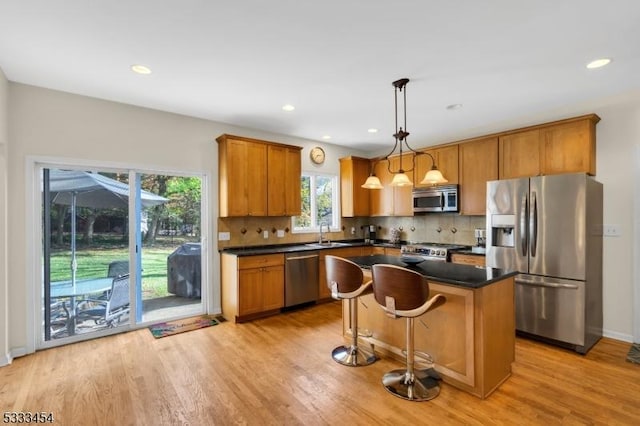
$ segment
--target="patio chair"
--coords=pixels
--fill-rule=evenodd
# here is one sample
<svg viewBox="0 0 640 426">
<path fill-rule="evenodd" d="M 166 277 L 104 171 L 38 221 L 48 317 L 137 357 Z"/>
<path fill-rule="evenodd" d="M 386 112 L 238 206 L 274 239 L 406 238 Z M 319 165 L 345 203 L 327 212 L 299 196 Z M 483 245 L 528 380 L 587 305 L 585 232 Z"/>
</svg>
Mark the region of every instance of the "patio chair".
<svg viewBox="0 0 640 426">
<path fill-rule="evenodd" d="M 114 327 L 114 322 L 119 323 L 122 316 L 129 313 L 130 308 L 129 299 L 129 286 L 130 278 L 128 273 L 114 278 L 107 300 L 97 299 L 88 299 L 78 306 L 78 310 L 76 316 L 79 321 L 93 319 L 97 325 L 106 324 L 109 328 Z M 87 309 L 81 309 L 85 306 L 89 306 Z"/>
<path fill-rule="evenodd" d="M 129 274 L 129 260 L 119 260 L 117 261 L 113 261 L 109 264 L 108 268 L 108 272 L 107 277 L 117 277 L 122 275 Z"/>
</svg>

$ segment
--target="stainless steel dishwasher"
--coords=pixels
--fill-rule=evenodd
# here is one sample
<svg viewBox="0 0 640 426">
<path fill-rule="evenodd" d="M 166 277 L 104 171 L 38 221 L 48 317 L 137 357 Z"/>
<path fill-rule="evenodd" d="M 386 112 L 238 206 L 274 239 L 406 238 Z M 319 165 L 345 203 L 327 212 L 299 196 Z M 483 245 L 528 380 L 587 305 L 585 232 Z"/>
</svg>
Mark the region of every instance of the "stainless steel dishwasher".
<svg viewBox="0 0 640 426">
<path fill-rule="evenodd" d="M 318 297 L 319 265 L 319 255 L 317 251 L 306 252 L 290 253 L 285 255 L 285 307 L 288 307 L 310 302 L 316 301 Z"/>
</svg>

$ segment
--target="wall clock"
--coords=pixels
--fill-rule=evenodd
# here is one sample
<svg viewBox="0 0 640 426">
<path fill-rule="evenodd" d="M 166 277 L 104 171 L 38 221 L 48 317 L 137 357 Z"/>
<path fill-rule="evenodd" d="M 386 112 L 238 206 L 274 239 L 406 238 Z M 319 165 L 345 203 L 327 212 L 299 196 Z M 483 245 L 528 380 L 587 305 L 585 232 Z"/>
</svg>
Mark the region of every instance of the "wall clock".
<svg viewBox="0 0 640 426">
<path fill-rule="evenodd" d="M 310 158 L 313 163 L 318 164 L 322 164 L 325 160 L 325 154 L 324 150 L 320 147 L 315 147 L 311 149 L 310 154 Z"/>
</svg>

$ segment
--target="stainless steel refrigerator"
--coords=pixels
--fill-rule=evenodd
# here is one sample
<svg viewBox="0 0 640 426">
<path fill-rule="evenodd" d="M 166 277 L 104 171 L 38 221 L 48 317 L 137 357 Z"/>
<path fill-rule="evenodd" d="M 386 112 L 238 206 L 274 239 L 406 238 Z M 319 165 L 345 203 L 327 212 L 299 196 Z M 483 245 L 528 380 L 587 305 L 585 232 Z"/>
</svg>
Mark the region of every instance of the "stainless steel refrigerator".
<svg viewBox="0 0 640 426">
<path fill-rule="evenodd" d="M 516 328 L 519 332 L 585 353 L 602 337 L 602 240 L 603 196 L 602 184 L 587 175 L 579 173 L 493 181 L 487 183 L 487 241 L 486 266 L 519 271 L 515 280 Z"/>
</svg>

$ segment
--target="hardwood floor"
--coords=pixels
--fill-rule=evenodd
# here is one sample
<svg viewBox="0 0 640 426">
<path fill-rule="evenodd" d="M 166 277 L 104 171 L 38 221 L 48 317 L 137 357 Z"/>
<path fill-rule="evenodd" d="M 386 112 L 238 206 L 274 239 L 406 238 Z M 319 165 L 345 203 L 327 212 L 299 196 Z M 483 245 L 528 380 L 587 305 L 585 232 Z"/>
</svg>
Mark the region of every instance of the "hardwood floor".
<svg viewBox="0 0 640 426">
<path fill-rule="evenodd" d="M 0 369 L 0 406 L 3 411 L 44 411 L 53 413 L 56 424 L 68 425 L 251 424 L 483 424 L 605 424 L 640 425 L 640 366 L 625 361 L 630 344 L 603 338 L 586 356 L 528 340 L 517 338 L 513 376 L 484 401 L 444 384 L 438 398 L 420 403 L 404 401 L 387 393 L 379 382 L 383 373 L 401 365 L 393 359 L 382 359 L 368 367 L 352 368 L 338 365 L 330 357 L 331 350 L 342 342 L 339 301 L 243 324 L 224 323 L 211 327 L 156 340 L 147 329 L 47 350 L 14 360 L 13 364 Z"/>
</svg>

